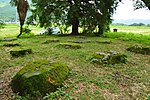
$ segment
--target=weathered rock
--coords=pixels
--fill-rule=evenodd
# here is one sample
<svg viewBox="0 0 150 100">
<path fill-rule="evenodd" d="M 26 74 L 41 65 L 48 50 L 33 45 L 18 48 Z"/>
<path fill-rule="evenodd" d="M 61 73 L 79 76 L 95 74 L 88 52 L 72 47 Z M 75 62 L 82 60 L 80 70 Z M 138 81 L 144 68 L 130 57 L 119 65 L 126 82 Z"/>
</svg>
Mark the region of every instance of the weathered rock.
<svg viewBox="0 0 150 100">
<path fill-rule="evenodd" d="M 76 36 L 77 38 L 86 39 L 88 37 L 84 36 Z"/>
<path fill-rule="evenodd" d="M 148 55 L 150 55 L 150 46 L 146 46 L 137 45 L 127 48 L 127 51 L 138 53 Z"/>
<path fill-rule="evenodd" d="M 16 43 L 6 43 L 2 46 L 9 47 L 20 46 L 20 44 Z"/>
<path fill-rule="evenodd" d="M 112 41 L 110 40 L 104 40 L 102 41 L 96 41 L 97 43 L 108 44 L 112 43 Z"/>
<path fill-rule="evenodd" d="M 31 54 L 32 53 L 32 49 L 19 48 L 16 49 L 16 48 L 12 50 L 11 49 L 10 53 L 13 57 L 17 57 L 26 55 L 27 54 Z"/>
<path fill-rule="evenodd" d="M 2 39 L 1 41 L 5 41 L 8 42 L 17 40 L 17 38 L 4 38 L 6 39 Z"/>
<path fill-rule="evenodd" d="M 46 60 L 43 60 L 39 61 L 35 61 L 28 64 L 19 71 L 13 78 L 11 82 L 11 85 L 12 89 L 15 93 L 19 93 L 19 95 L 33 94 L 40 93 L 41 95 L 45 95 L 47 93 L 56 91 L 57 88 L 61 86 L 62 86 L 62 84 L 67 77 L 68 73 L 69 75 L 69 70 L 68 66 L 62 63 L 58 62 L 51 62 Z"/>
<path fill-rule="evenodd" d="M 91 41 L 89 40 L 70 40 L 67 42 L 76 43 L 91 43 Z"/>
<path fill-rule="evenodd" d="M 72 43 L 62 43 L 58 44 L 58 47 L 61 47 L 67 49 L 80 49 L 81 47 L 81 45 L 80 44 Z"/>
<path fill-rule="evenodd" d="M 105 53 L 103 52 L 96 52 L 93 57 L 91 61 L 95 63 L 102 64 L 115 64 L 122 63 L 126 63 L 127 59 L 127 56 L 125 54 L 119 53 L 115 51 L 109 51 Z"/>
<path fill-rule="evenodd" d="M 53 40 L 48 40 L 43 43 L 43 44 L 54 43 L 59 42 L 59 40 L 57 39 L 51 39 Z"/>
</svg>

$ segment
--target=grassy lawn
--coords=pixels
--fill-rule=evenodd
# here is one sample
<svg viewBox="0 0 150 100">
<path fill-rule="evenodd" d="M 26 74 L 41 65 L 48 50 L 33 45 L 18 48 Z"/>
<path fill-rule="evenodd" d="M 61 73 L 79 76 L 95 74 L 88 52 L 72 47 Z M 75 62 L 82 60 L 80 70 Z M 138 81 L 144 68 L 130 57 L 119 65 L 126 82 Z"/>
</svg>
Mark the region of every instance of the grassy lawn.
<svg viewBox="0 0 150 100">
<path fill-rule="evenodd" d="M 15 58 L 10 56 L 9 51 L 13 48 L 17 47 L 6 47 L 2 46 L 7 42 L 0 42 L 0 99 L 5 100 L 15 98 L 19 100 L 30 100 L 29 96 L 24 97 L 20 97 L 13 93 L 9 85 L 11 79 L 20 69 L 31 61 L 40 60 L 42 59 L 60 61 L 65 63 L 71 68 L 71 72 L 69 76 L 65 82 L 63 87 L 58 89 L 56 92 L 47 94 L 44 98 L 46 100 L 106 100 L 121 100 L 119 99 L 128 100 L 146 100 L 146 99 L 150 93 L 150 56 L 148 55 L 137 54 L 126 50 L 129 47 L 136 44 L 146 45 L 150 45 L 150 35 L 129 34 L 121 33 L 114 33 L 110 32 L 105 34 L 104 37 L 89 37 L 81 38 L 77 36 L 59 36 L 55 35 L 49 36 L 36 36 L 29 38 L 25 38 L 23 37 L 13 42 L 21 44 L 22 47 L 30 48 L 33 50 L 33 54 L 25 55 L 27 56 Z M 95 52 L 102 52 L 110 50 L 115 50 L 115 51 L 127 54 L 128 58 L 128 62 L 126 64 L 104 65 L 95 64 L 91 63 L 90 59 Z M 56 39 L 60 40 L 60 43 L 66 43 L 71 40 L 90 40 L 90 43 L 81 43 L 82 49 L 70 49 L 58 48 L 58 43 L 42 44 L 47 40 L 51 39 Z M 10 37 L 14 37 L 18 32 L 18 25 L 9 25 L 0 31 L 0 38 Z M 95 41 L 102 41 L 105 40 L 110 40 L 113 42 L 109 44 L 98 43 Z M 32 27 L 35 33 L 39 31 L 39 28 Z"/>
<path fill-rule="evenodd" d="M 111 30 L 112 32 L 114 28 L 117 28 L 118 30 L 118 32 L 123 32 L 132 33 L 145 34 L 150 34 L 150 27 L 146 26 L 127 26 L 115 25 L 111 25 Z"/>
</svg>

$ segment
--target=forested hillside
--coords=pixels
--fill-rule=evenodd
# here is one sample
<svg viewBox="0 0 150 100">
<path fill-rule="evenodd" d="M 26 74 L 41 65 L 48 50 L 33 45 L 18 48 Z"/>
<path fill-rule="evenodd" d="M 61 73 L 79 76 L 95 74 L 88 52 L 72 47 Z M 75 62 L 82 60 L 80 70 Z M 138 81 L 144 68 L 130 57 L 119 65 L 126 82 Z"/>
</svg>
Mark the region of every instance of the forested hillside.
<svg viewBox="0 0 150 100">
<path fill-rule="evenodd" d="M 9 0 L 0 0 L 0 20 L 5 21 L 14 21 L 16 17 L 16 11 L 15 7 L 11 7 L 9 3 L 11 1 Z"/>
</svg>

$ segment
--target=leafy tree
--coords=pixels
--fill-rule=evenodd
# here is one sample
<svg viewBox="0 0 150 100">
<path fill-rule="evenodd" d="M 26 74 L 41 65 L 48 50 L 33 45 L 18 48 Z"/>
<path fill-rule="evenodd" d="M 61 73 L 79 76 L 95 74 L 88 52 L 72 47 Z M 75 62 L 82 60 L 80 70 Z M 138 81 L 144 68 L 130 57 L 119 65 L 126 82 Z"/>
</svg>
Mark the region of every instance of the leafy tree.
<svg viewBox="0 0 150 100">
<path fill-rule="evenodd" d="M 20 27 L 20 33 L 17 37 L 19 38 L 20 37 L 22 33 L 23 27 L 25 20 L 27 12 L 29 7 L 28 2 L 27 0 L 11 0 L 10 3 L 12 6 L 17 6 L 17 10 L 19 15 Z"/>
<path fill-rule="evenodd" d="M 31 11 L 33 12 L 32 16 L 29 18 L 31 22 L 32 21 L 36 19 L 37 21 L 38 19 L 40 24 L 43 28 L 43 26 L 47 27 L 55 24 L 58 25 L 65 24 L 66 26 L 67 27 L 71 25 L 72 25 L 72 35 L 77 35 L 79 26 L 82 27 L 84 27 L 84 30 L 88 30 L 92 32 L 93 31 L 98 27 L 99 31 L 98 33 L 103 34 L 103 33 L 111 22 L 111 17 L 115 10 L 119 1 L 117 0 L 62 0 L 48 0 L 50 1 L 44 0 L 32 0 L 34 8 L 35 9 Z"/>
<path fill-rule="evenodd" d="M 2 29 L 6 26 L 5 25 L 4 23 L 0 21 L 0 29 Z"/>
</svg>

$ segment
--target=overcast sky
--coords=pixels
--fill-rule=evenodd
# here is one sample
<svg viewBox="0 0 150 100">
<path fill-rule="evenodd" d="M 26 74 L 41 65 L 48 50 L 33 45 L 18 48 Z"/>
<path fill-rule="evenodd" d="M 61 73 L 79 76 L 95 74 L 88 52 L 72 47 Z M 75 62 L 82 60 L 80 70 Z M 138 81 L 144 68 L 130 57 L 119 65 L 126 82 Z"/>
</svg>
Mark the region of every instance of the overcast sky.
<svg viewBox="0 0 150 100">
<path fill-rule="evenodd" d="M 117 8 L 116 15 L 115 13 L 113 17 L 115 21 L 116 20 L 120 19 L 118 20 L 122 19 L 120 20 L 124 19 L 122 20 L 133 19 L 144 19 L 148 20 L 146 19 L 150 20 L 150 10 L 146 9 L 142 9 L 136 10 L 134 12 L 133 4 L 132 6 L 133 2 L 129 0 L 123 0 L 124 2 L 120 4 L 121 5 Z"/>
</svg>

